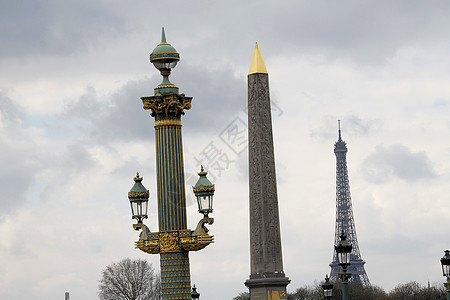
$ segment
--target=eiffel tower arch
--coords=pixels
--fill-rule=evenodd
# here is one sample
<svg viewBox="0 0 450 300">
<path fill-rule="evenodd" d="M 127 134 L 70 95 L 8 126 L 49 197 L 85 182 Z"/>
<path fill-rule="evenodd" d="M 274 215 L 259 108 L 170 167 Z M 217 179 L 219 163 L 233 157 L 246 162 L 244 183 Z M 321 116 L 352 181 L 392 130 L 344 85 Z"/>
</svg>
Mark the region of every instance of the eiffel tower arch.
<svg viewBox="0 0 450 300">
<path fill-rule="evenodd" d="M 335 241 L 334 245 L 337 245 L 340 240 L 341 231 L 345 233 L 347 237 L 347 241 L 352 245 L 352 249 L 350 261 L 350 265 L 348 268 L 348 272 L 352 274 L 349 283 L 359 284 L 366 287 L 370 286 L 370 282 L 364 267 L 365 261 L 362 260 L 357 239 L 355 224 L 353 213 L 348 174 L 346 158 L 346 155 L 348 151 L 346 144 L 341 137 L 340 120 L 339 123 L 338 140 L 335 144 L 334 152 L 336 157 L 336 212 L 335 235 Z M 333 250 L 333 259 L 330 265 L 331 269 L 330 280 L 335 282 L 339 282 L 339 274 L 342 268 L 338 265 L 337 254 L 335 250 Z"/>
</svg>

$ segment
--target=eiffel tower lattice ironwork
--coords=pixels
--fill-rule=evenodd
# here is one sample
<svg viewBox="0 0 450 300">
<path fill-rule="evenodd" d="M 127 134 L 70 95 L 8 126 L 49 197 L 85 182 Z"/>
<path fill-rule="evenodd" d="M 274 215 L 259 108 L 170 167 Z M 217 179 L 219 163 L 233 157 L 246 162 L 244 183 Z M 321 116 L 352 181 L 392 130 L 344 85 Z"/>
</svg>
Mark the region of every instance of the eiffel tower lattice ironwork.
<svg viewBox="0 0 450 300">
<path fill-rule="evenodd" d="M 366 273 L 364 266 L 365 262 L 362 260 L 357 239 L 356 231 L 353 213 L 346 159 L 346 155 L 348 150 L 346 144 L 341 137 L 340 120 L 339 123 L 339 135 L 338 140 L 335 144 L 334 152 L 336 156 L 336 214 L 335 237 L 335 246 L 339 243 L 342 231 L 347 237 L 347 241 L 352 245 L 352 249 L 350 257 L 350 265 L 348 268 L 348 272 L 352 274 L 349 282 L 366 286 L 370 286 L 370 282 Z M 339 282 L 339 273 L 341 272 L 341 268 L 338 264 L 337 254 L 335 250 L 333 250 L 333 260 L 330 265 L 331 269 L 330 280 L 335 282 Z"/>
</svg>

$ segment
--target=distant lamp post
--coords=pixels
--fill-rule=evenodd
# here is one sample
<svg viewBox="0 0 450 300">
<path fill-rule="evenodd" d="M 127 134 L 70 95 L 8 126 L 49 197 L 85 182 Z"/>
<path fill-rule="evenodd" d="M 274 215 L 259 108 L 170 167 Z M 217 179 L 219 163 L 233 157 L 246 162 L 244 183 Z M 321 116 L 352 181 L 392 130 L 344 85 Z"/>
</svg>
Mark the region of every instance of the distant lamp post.
<svg viewBox="0 0 450 300">
<path fill-rule="evenodd" d="M 343 300 L 348 300 L 348 281 L 351 276 L 351 274 L 347 272 L 347 268 L 350 264 L 350 254 L 352 249 L 352 245 L 346 240 L 346 236 L 343 230 L 339 238 L 341 239 L 337 246 L 335 244 L 335 250 L 337 254 L 338 260 L 338 265 L 342 267 L 342 271 L 339 275 L 342 281 L 342 296 Z"/>
<path fill-rule="evenodd" d="M 195 287 L 195 283 L 194 286 L 192 287 L 192 291 L 191 295 L 193 300 L 198 299 L 200 298 L 200 294 L 197 292 L 197 288 Z"/>
<path fill-rule="evenodd" d="M 326 283 L 322 284 L 323 292 L 324 290 L 324 295 L 325 299 L 330 299 L 332 298 L 333 286 L 334 285 L 329 282 L 329 278 L 327 274 L 325 278 L 325 282 Z"/>
<path fill-rule="evenodd" d="M 447 282 L 443 284 L 446 288 L 447 300 L 450 300 L 450 250 L 445 250 L 445 255 L 440 259 L 442 268 L 443 276 L 445 276 L 447 280 Z"/>
</svg>

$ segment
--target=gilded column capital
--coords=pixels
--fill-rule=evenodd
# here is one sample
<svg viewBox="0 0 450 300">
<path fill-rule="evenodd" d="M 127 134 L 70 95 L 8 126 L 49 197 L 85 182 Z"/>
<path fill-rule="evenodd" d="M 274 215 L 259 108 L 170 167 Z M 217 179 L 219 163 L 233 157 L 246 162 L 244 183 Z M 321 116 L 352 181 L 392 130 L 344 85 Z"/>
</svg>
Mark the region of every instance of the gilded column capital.
<svg viewBox="0 0 450 300">
<path fill-rule="evenodd" d="M 163 95 L 157 94 L 154 96 L 141 97 L 143 104 L 144 110 L 152 110 L 151 116 L 155 118 L 156 121 L 170 119 L 179 120 L 182 114 L 184 114 L 184 110 L 189 110 L 191 106 L 192 97 L 186 97 L 185 94 L 167 94 Z"/>
</svg>

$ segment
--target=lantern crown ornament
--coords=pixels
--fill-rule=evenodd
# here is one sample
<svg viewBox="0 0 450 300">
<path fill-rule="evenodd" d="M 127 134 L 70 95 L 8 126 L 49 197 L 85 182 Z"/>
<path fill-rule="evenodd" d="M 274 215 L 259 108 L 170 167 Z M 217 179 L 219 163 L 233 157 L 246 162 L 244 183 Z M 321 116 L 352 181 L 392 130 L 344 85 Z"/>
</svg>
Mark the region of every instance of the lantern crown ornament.
<svg viewBox="0 0 450 300">
<path fill-rule="evenodd" d="M 169 71 L 175 67 L 177 63 L 180 59 L 180 54 L 176 50 L 171 44 L 167 43 L 165 33 L 164 26 L 162 30 L 161 42 L 156 46 L 150 55 L 150 62 L 153 63 L 156 68 L 161 71 L 164 70 L 169 70 Z"/>
<path fill-rule="evenodd" d="M 150 55 L 150 61 L 160 72 L 163 78 L 161 83 L 154 88 L 154 96 L 149 96 L 141 97 L 144 110 L 151 110 L 151 116 L 155 118 L 155 126 L 166 125 L 181 125 L 181 116 L 185 114 L 185 110 L 189 110 L 191 106 L 192 97 L 188 97 L 183 93 L 179 94 L 179 88 L 170 82 L 169 77 L 172 70 L 180 59 L 180 55 L 166 40 L 166 35 L 163 27 L 162 32 L 161 43 L 158 44 Z"/>
<path fill-rule="evenodd" d="M 207 218 L 209 213 L 212 213 L 213 209 L 213 197 L 215 190 L 215 185 L 211 183 L 207 177 L 207 173 L 201 165 L 201 170 L 198 174 L 199 178 L 197 182 L 193 187 L 193 191 L 197 199 L 199 210 L 199 212 L 204 214 Z"/>
<path fill-rule="evenodd" d="M 154 89 L 155 95 L 162 95 L 174 93 L 174 94 L 178 94 L 179 88 L 170 82 L 169 77 L 171 73 L 171 69 L 175 67 L 177 63 L 180 59 L 180 55 L 173 46 L 167 43 L 165 33 L 164 27 L 163 26 L 162 31 L 161 43 L 156 46 L 150 55 L 150 61 L 160 72 L 163 77 L 163 82 Z"/>
<path fill-rule="evenodd" d="M 445 250 L 444 252 L 445 254 L 440 260 L 442 268 L 443 276 L 450 278 L 450 250 Z"/>
<path fill-rule="evenodd" d="M 134 185 L 128 193 L 128 197 L 130 202 L 132 213 L 132 218 L 138 220 L 138 223 L 142 223 L 142 219 L 147 218 L 147 211 L 149 195 L 149 191 L 144 187 L 142 183 L 143 177 L 139 177 L 139 171 L 133 180 L 135 181 Z"/>
</svg>

